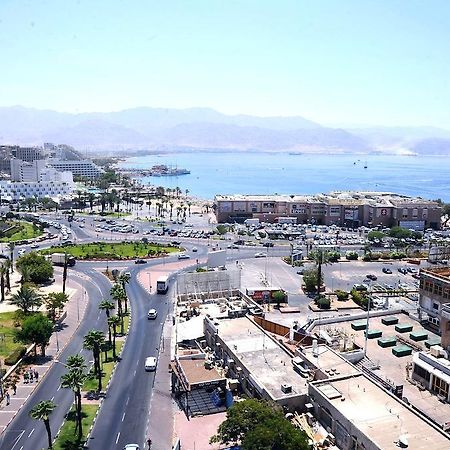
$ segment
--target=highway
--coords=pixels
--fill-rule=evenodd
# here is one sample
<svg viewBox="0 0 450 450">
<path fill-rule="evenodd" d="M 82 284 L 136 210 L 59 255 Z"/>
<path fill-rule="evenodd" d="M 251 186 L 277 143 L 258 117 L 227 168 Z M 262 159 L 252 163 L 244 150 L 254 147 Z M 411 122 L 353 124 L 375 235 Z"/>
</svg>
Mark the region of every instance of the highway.
<svg viewBox="0 0 450 450">
<path fill-rule="evenodd" d="M 73 394 L 71 390 L 60 388 L 60 377 L 66 372 L 66 368 L 61 364 L 55 363 L 42 380 L 31 396 L 2 435 L 0 445 L 0 450 L 35 450 L 47 447 L 47 435 L 43 423 L 29 418 L 29 411 L 38 401 L 53 399 L 57 407 L 51 415 L 51 426 L 54 433 L 58 430 L 73 402 Z M 84 317 L 77 331 L 60 356 L 60 360 L 63 364 L 68 356 L 81 353 L 88 362 L 92 358 L 91 352 L 82 350 L 84 335 L 91 329 L 106 330 L 104 314 L 98 310 L 98 305 L 102 299 L 109 297 L 110 283 L 105 277 L 96 271 L 81 265 L 75 270 L 71 271 L 70 276 L 75 278 L 79 274 L 87 276 L 77 280 L 82 283 L 89 295 L 89 300 Z"/>
</svg>

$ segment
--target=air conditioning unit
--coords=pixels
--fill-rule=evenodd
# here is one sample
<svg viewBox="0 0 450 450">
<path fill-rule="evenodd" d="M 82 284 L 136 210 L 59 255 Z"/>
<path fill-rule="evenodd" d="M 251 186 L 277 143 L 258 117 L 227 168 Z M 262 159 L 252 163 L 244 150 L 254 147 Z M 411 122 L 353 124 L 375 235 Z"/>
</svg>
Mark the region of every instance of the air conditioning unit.
<svg viewBox="0 0 450 450">
<path fill-rule="evenodd" d="M 442 347 L 438 345 L 435 345 L 430 347 L 430 354 L 435 357 L 438 358 L 440 357 L 440 353 L 442 349 Z"/>
<path fill-rule="evenodd" d="M 285 394 L 291 393 L 292 391 L 292 385 L 286 384 L 288 383 L 283 383 L 281 386 L 281 391 Z"/>
</svg>

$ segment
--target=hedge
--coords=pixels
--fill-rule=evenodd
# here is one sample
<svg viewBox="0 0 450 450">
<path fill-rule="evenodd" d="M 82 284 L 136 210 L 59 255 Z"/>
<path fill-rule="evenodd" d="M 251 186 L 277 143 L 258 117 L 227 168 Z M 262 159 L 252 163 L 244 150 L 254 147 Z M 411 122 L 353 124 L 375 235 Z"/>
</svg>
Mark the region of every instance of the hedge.
<svg viewBox="0 0 450 450">
<path fill-rule="evenodd" d="M 22 346 L 17 348 L 13 351 L 4 359 L 5 365 L 12 366 L 16 364 L 25 354 L 26 352 L 26 346 Z"/>
</svg>

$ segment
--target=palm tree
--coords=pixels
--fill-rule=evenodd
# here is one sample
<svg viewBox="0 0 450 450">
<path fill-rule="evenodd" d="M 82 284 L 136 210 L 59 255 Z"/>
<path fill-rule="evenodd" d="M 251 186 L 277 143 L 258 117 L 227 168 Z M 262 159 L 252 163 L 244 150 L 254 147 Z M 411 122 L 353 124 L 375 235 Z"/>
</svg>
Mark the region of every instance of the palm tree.
<svg viewBox="0 0 450 450">
<path fill-rule="evenodd" d="M 75 368 L 71 367 L 67 364 L 70 369 L 68 373 L 62 375 L 61 380 L 61 387 L 71 389 L 74 393 L 74 399 L 76 418 L 76 431 L 78 431 L 78 440 L 81 441 L 82 437 L 82 417 L 81 394 L 81 390 L 83 386 L 86 379 L 86 375 L 83 369 L 79 367 Z M 67 361 L 69 363 L 69 357 Z"/>
<path fill-rule="evenodd" d="M 50 399 L 45 401 L 41 401 L 32 408 L 29 413 L 30 417 L 34 419 L 43 421 L 47 432 L 48 440 L 48 447 L 52 450 L 52 437 L 50 425 L 49 418 L 51 414 L 56 407 L 56 406 Z"/>
<path fill-rule="evenodd" d="M 110 317 L 110 311 L 115 308 L 115 307 L 114 303 L 108 300 L 103 300 L 99 305 L 99 309 L 105 311 L 107 320 L 107 322 Z M 110 327 L 108 327 L 109 338 L 109 342 L 111 345 L 111 331 Z"/>
<path fill-rule="evenodd" d="M 29 282 L 31 277 L 31 273 L 30 266 L 24 265 L 19 269 L 21 276 L 20 283 L 22 287 L 24 284 Z"/>
<path fill-rule="evenodd" d="M 124 296 L 123 298 L 125 305 L 125 313 L 129 312 L 128 311 L 127 306 L 128 297 L 127 299 L 126 289 L 126 285 L 129 284 L 130 280 L 130 274 L 126 273 L 123 273 L 119 276 L 118 281 L 120 282 L 124 292 Z"/>
<path fill-rule="evenodd" d="M 6 288 L 9 292 L 11 289 L 10 279 L 11 261 L 8 259 L 6 259 L 4 263 L 4 267 L 6 268 L 5 279 L 6 284 Z"/>
<path fill-rule="evenodd" d="M 22 310 L 24 314 L 28 314 L 32 311 L 34 307 L 39 307 L 42 303 L 42 299 L 38 293 L 33 289 L 26 286 L 22 286 L 16 293 L 12 295 L 10 302 L 13 305 L 18 307 Z"/>
<path fill-rule="evenodd" d="M 6 274 L 8 270 L 6 266 L 7 265 L 2 264 L 0 267 L 0 294 L 1 296 L 0 301 L 3 302 L 5 301 L 5 296 L 6 278 Z"/>
<path fill-rule="evenodd" d="M 123 320 L 123 315 L 122 302 L 124 302 L 126 308 L 127 302 L 127 296 L 125 291 L 121 285 L 117 283 L 116 282 L 111 289 L 110 294 L 112 298 L 116 301 L 117 301 L 118 307 L 118 314 L 121 319 L 121 334 L 125 333 L 124 332 L 123 325 L 124 327 Z"/>
<path fill-rule="evenodd" d="M 322 265 L 325 265 L 329 263 L 329 253 L 326 251 L 322 249 L 317 249 L 317 250 L 311 253 L 310 252 L 310 256 L 315 263 L 317 267 L 317 296 L 321 295 L 320 294 L 320 290 L 322 282 Z"/>
<path fill-rule="evenodd" d="M 105 343 L 105 338 L 104 334 L 100 331 L 96 330 L 90 330 L 84 338 L 84 347 L 88 349 L 92 350 L 94 362 L 94 374 L 97 375 L 98 381 L 98 392 L 101 392 L 102 388 L 102 372 L 100 358 L 101 346 Z"/>
<path fill-rule="evenodd" d="M 14 254 L 15 244 L 14 242 L 10 242 L 9 244 L 8 242 L 8 246 L 10 253 L 10 258 L 9 258 L 11 262 L 11 273 L 15 272 L 14 271 Z"/>
<path fill-rule="evenodd" d="M 117 326 L 121 324 L 121 318 L 117 316 L 113 316 L 108 319 L 108 325 L 113 328 L 113 342 L 112 347 L 113 355 L 113 359 L 116 359 L 116 342 L 117 330 Z"/>
</svg>

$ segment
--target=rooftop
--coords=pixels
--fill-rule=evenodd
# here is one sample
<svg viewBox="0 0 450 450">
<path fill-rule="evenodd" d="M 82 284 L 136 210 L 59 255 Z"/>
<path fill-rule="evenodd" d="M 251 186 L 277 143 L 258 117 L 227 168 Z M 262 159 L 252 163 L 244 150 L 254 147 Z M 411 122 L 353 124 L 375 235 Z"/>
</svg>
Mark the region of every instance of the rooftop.
<svg viewBox="0 0 450 450">
<path fill-rule="evenodd" d="M 302 349 L 301 353 L 306 360 L 316 368 L 320 370 L 326 377 L 341 376 L 345 376 L 354 375 L 360 373 L 358 369 L 326 345 L 319 345 L 315 351 L 312 346 Z"/>
<path fill-rule="evenodd" d="M 234 319 L 218 320 L 213 323 L 218 328 L 218 335 L 247 369 L 260 388 L 267 391 L 274 400 L 297 395 L 307 394 L 307 381 L 295 372 L 292 365 L 292 356 L 250 319 L 244 317 Z M 286 394 L 281 391 L 281 387 L 284 383 L 292 386 L 292 393 Z"/>
<path fill-rule="evenodd" d="M 209 369 L 205 368 L 205 359 L 197 359 L 194 357 L 182 357 L 178 359 L 178 362 L 181 367 L 186 379 L 190 385 L 214 381 L 223 379 L 224 377 L 220 375 L 218 371 L 213 367 Z"/>
<path fill-rule="evenodd" d="M 450 448 L 450 443 L 445 434 L 439 431 L 401 402 L 376 385 L 363 375 L 332 380 L 313 382 L 310 387 L 317 390 L 330 404 L 350 421 L 381 449 L 397 448 L 396 443 L 401 435 L 406 436 L 409 443 L 408 448 L 416 450 L 442 450 Z"/>
</svg>

